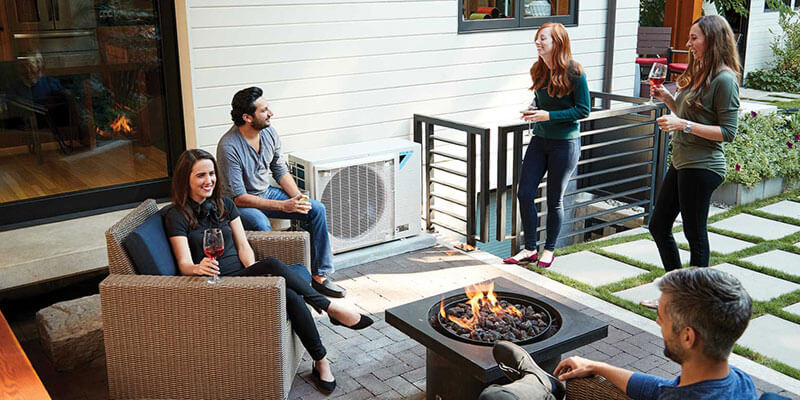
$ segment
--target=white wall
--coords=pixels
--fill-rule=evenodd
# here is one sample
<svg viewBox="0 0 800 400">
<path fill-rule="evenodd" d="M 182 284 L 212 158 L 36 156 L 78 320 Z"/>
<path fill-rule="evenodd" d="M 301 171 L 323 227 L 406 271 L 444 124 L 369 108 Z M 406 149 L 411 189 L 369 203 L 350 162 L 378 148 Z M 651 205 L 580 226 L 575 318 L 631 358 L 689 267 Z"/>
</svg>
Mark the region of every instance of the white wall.
<svg viewBox="0 0 800 400">
<path fill-rule="evenodd" d="M 744 74 L 769 66 L 773 59 L 773 54 L 770 47 L 776 35 L 783 35 L 783 31 L 778 24 L 779 14 L 777 11 L 764 11 L 765 0 L 752 0 L 750 10 L 748 32 L 745 57 Z"/>
<path fill-rule="evenodd" d="M 303 148 L 356 142 L 387 137 L 409 136 L 412 116 L 415 112 L 491 127 L 514 120 L 523 101 L 530 98 L 528 70 L 536 54 L 532 41 L 535 30 L 457 34 L 456 0 L 357 0 L 321 2 L 301 0 L 186 0 L 185 14 L 188 33 L 182 57 L 189 57 L 189 86 L 193 102 L 186 111 L 195 113 L 187 119 L 187 141 L 214 153 L 218 139 L 230 127 L 230 99 L 237 90 L 254 84 L 263 88 L 275 114 L 273 121 L 288 153 Z M 602 90 L 606 2 L 598 0 L 580 2 L 579 26 L 569 28 L 575 58 L 585 66 L 591 90 Z M 633 64 L 638 23 L 638 0 L 618 0 L 613 93 L 630 95 L 635 81 Z"/>
</svg>

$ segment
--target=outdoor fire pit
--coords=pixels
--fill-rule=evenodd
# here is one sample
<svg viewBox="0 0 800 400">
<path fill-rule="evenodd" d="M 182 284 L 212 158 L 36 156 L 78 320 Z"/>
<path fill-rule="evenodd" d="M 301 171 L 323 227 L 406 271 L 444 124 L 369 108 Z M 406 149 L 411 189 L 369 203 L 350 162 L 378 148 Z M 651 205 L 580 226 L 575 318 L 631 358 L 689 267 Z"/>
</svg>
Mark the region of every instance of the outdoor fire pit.
<svg viewBox="0 0 800 400">
<path fill-rule="evenodd" d="M 497 278 L 492 281 L 480 283 L 386 310 L 386 321 L 427 348 L 426 365 L 426 390 L 428 399 L 475 399 L 485 387 L 493 383 L 502 383 L 506 380 L 494 361 L 491 350 L 496 340 L 509 340 L 523 347 L 544 370 L 552 371 L 560 360 L 562 354 L 607 336 L 607 324 L 503 278 Z"/>
<path fill-rule="evenodd" d="M 506 340 L 521 345 L 528 344 L 548 338 L 558 331 L 560 324 L 560 317 L 556 311 L 539 300 L 516 293 L 494 291 L 494 281 L 486 285 L 471 285 L 465 289 L 465 293 L 443 299 L 438 306 L 432 307 L 428 314 L 430 323 L 440 332 L 454 339 L 473 344 L 491 346 L 498 340 Z"/>
</svg>

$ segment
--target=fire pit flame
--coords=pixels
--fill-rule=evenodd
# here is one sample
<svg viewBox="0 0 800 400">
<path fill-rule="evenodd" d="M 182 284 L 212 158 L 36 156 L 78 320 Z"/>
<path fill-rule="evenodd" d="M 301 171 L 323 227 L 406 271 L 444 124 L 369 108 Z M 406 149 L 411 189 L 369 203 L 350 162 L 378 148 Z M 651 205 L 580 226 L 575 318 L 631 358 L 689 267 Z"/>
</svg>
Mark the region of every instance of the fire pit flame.
<svg viewBox="0 0 800 400">
<path fill-rule="evenodd" d="M 518 317 L 522 317 L 523 313 L 513 305 L 509 304 L 505 307 L 501 305 L 494 291 L 494 283 L 493 281 L 486 285 L 471 285 L 465 288 L 465 294 L 469 300 L 463 304 L 470 305 L 472 315 L 468 318 L 462 318 L 449 314 L 445 312 L 443 296 L 440 305 L 440 315 L 474 334 L 475 327 L 482 325 L 480 308 L 484 306 L 494 314 L 499 319 L 506 315 L 512 315 Z"/>
</svg>

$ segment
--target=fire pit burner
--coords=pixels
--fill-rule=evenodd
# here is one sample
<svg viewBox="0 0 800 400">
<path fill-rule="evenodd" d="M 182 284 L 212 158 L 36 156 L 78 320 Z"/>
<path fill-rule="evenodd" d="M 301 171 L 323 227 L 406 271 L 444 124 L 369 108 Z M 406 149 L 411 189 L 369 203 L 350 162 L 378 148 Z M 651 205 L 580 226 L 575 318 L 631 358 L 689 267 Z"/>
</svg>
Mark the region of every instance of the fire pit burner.
<svg viewBox="0 0 800 400">
<path fill-rule="evenodd" d="M 483 389 L 491 383 L 503 383 L 505 378 L 493 358 L 491 344 L 467 340 L 441 327 L 437 315 L 442 308 L 446 310 L 464 303 L 466 299 L 465 293 L 476 293 L 468 287 L 450 291 L 386 310 L 386 322 L 426 347 L 426 399 L 431 400 L 456 400 L 477 398 Z M 535 313 L 542 313 L 535 305 L 546 311 L 549 316 L 550 327 L 527 343 L 519 343 L 544 370 L 552 371 L 560 360 L 562 354 L 607 336 L 608 324 L 577 311 L 563 304 L 558 300 L 563 298 L 552 293 L 545 293 L 522 286 L 502 277 L 493 280 L 498 292 L 495 301 L 504 309 L 509 305 L 518 304 L 526 308 L 530 304 Z M 492 282 L 480 282 L 473 286 L 484 288 L 490 286 Z M 470 319 L 469 313 L 460 317 Z M 505 299 L 508 304 L 501 303 Z"/>
<path fill-rule="evenodd" d="M 538 303 L 535 299 L 507 292 L 495 292 L 490 289 L 488 296 L 474 297 L 459 295 L 447 298 L 431 308 L 428 314 L 430 323 L 439 331 L 449 337 L 469 343 L 491 347 L 496 340 L 506 340 L 523 345 L 546 339 L 556 333 L 560 325 L 547 309 Z"/>
</svg>

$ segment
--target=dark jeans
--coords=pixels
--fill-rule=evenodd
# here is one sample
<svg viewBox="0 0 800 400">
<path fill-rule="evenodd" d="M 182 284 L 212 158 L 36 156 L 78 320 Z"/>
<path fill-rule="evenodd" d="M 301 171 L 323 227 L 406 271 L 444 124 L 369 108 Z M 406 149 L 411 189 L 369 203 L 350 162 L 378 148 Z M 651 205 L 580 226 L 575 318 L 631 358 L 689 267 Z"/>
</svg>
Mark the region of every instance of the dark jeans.
<svg viewBox="0 0 800 400">
<path fill-rule="evenodd" d="M 313 318 L 305 303 L 309 304 L 318 309 L 327 310 L 330 303 L 328 299 L 317 292 L 301 277 L 282 262 L 273 257 L 269 257 L 256 263 L 233 274 L 235 276 L 282 276 L 286 282 L 286 295 L 287 315 L 292 324 L 293 329 L 297 334 L 306 349 L 314 360 L 319 360 L 325 357 L 326 350 L 322 343 Z"/>
<path fill-rule="evenodd" d="M 521 167 L 520 178 L 517 195 L 520 203 L 520 213 L 523 226 L 525 241 L 524 248 L 530 250 L 536 250 L 537 229 L 538 225 L 537 208 L 534 202 L 538 186 L 547 172 L 547 195 L 547 237 L 545 245 L 546 250 L 554 250 L 561 228 L 564 216 L 563 203 L 563 198 L 569 179 L 576 168 L 580 155 L 580 138 L 570 139 L 549 139 L 533 136 L 529 144 Z"/>
<path fill-rule="evenodd" d="M 656 200 L 655 206 L 649 224 L 649 230 L 657 245 L 664 269 L 668 272 L 682 267 L 676 243 L 672 234 L 672 226 L 679 212 L 682 217 L 684 233 L 689 243 L 691 256 L 690 261 L 691 266 L 708 267 L 710 254 L 707 229 L 707 219 L 712 192 L 722 183 L 723 178 L 710 170 L 700 169 L 676 169 L 671 165 L 667 172 Z"/>
</svg>

